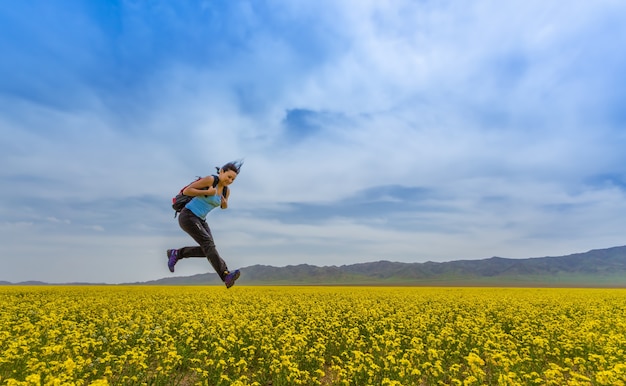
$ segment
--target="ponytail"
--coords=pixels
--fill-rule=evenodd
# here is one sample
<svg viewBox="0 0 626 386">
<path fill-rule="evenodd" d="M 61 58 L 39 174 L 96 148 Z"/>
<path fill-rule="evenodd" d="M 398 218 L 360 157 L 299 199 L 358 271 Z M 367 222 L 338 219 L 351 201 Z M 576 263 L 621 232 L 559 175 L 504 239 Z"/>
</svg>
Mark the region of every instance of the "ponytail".
<svg viewBox="0 0 626 386">
<path fill-rule="evenodd" d="M 238 175 L 243 164 L 243 160 L 238 160 L 232 162 L 226 163 L 223 167 L 222 165 L 221 169 L 218 167 L 215 168 L 219 171 L 218 172 L 221 170 L 227 171 L 231 170 L 235 172 Z"/>
</svg>

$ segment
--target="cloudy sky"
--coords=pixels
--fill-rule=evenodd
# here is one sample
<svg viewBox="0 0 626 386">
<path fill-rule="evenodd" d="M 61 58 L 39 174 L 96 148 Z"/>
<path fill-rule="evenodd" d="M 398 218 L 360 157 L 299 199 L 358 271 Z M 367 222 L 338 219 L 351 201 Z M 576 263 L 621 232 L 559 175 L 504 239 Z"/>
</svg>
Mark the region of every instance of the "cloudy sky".
<svg viewBox="0 0 626 386">
<path fill-rule="evenodd" d="M 219 250 L 231 269 L 258 264 L 281 266 L 292 264 L 339 265 L 381 260 L 416 262 L 502 257 L 517 258 L 563 255 L 626 244 L 626 3 L 618 0 L 528 1 L 328 0 L 82 1 L 9 0 L 0 2 L 0 200 L 0 281 L 40 280 L 57 283 L 75 281 L 121 283 L 168 277 L 165 249 L 194 244 L 175 221 L 170 198 L 197 175 L 213 174 L 214 167 L 242 157 L 246 162 L 232 189 L 229 210 L 212 212 L 208 219 Z M 178 264 L 175 276 L 213 272 L 206 259 L 191 259 Z"/>
</svg>

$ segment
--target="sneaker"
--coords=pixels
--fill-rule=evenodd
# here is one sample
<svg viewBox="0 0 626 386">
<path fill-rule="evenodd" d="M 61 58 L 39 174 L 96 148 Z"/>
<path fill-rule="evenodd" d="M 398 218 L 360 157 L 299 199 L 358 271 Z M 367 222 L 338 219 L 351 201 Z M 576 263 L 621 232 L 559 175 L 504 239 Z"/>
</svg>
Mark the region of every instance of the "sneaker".
<svg viewBox="0 0 626 386">
<path fill-rule="evenodd" d="M 168 249 L 167 251 L 168 263 L 168 267 L 171 273 L 175 271 L 175 264 L 177 263 L 178 259 L 178 250 L 176 249 Z"/>
<path fill-rule="evenodd" d="M 239 269 L 229 273 L 225 276 L 224 281 L 225 284 L 228 289 L 234 285 L 236 280 L 240 277 L 240 273 Z"/>
</svg>

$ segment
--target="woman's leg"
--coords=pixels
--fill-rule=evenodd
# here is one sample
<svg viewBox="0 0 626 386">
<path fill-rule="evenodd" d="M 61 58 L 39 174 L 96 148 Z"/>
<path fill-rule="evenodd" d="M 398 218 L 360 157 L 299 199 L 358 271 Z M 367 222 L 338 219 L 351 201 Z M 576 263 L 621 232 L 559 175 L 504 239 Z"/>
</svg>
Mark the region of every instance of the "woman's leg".
<svg viewBox="0 0 626 386">
<path fill-rule="evenodd" d="M 185 247 L 178 250 L 178 258 L 199 257 L 203 256 L 207 258 L 220 278 L 223 280 L 228 272 L 228 267 L 217 251 L 210 229 L 205 221 L 194 215 L 191 211 L 184 209 L 179 216 L 179 226 L 194 239 L 200 245 L 195 247 Z"/>
<path fill-rule="evenodd" d="M 200 257 L 205 258 L 206 256 L 204 252 L 200 246 L 188 246 L 178 249 L 178 259 L 185 258 Z"/>
</svg>

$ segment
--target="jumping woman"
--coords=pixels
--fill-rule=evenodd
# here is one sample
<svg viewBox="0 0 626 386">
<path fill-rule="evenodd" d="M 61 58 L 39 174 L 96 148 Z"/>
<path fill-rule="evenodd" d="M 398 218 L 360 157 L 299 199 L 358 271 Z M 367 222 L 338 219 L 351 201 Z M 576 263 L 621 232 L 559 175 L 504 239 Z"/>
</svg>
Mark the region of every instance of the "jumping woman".
<svg viewBox="0 0 626 386">
<path fill-rule="evenodd" d="M 218 169 L 218 176 L 208 176 L 195 181 L 183 190 L 183 194 L 194 198 L 185 205 L 178 218 L 180 227 L 197 242 L 200 246 L 189 246 L 178 249 L 167 249 L 168 269 L 173 273 L 176 263 L 181 259 L 195 257 L 206 257 L 227 288 L 232 287 L 240 275 L 240 270 L 229 271 L 225 262 L 220 256 L 217 250 L 209 227 L 206 221 L 207 213 L 219 206 L 222 210 L 227 208 L 230 191 L 227 187 L 233 183 L 239 173 L 242 161 L 230 162 Z"/>
</svg>

